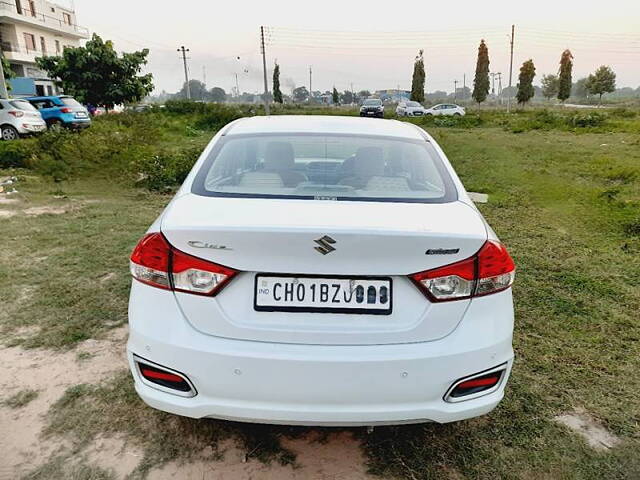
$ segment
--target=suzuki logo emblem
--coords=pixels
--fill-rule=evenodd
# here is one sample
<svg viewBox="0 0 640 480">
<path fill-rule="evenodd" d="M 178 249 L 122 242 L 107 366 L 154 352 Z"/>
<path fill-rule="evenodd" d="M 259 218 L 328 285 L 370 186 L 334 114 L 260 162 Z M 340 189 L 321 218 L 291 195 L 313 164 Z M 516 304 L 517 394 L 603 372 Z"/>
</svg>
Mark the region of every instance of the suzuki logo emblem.
<svg viewBox="0 0 640 480">
<path fill-rule="evenodd" d="M 327 255 L 337 249 L 331 245 L 336 243 L 336 240 L 326 235 L 313 241 L 319 246 L 314 247 L 314 249 L 324 255 Z"/>
</svg>

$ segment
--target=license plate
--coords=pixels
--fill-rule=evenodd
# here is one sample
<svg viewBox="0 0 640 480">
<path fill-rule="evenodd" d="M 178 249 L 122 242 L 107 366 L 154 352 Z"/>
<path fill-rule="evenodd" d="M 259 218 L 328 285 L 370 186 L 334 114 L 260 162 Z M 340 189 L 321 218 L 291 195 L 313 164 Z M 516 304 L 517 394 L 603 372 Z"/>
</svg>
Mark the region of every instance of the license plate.
<svg viewBox="0 0 640 480">
<path fill-rule="evenodd" d="M 387 315 L 392 312 L 392 280 L 387 277 L 360 277 L 300 276 L 257 274 L 255 280 L 254 309 L 258 311 L 307 312 L 346 313 L 353 313 Z"/>
<path fill-rule="evenodd" d="M 372 112 L 370 111 L 366 113 L 369 115 L 374 115 L 375 113 L 376 112 Z"/>
<path fill-rule="evenodd" d="M 75 114 L 76 118 L 86 118 L 87 116 L 87 114 L 83 112 L 79 112 Z"/>
</svg>

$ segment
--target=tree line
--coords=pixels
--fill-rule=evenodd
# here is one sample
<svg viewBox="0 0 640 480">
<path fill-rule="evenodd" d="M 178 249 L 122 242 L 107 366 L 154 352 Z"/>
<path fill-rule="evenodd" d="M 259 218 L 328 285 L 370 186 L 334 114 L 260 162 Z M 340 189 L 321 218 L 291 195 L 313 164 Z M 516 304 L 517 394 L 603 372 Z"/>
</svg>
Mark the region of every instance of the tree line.
<svg viewBox="0 0 640 480">
<path fill-rule="evenodd" d="M 555 97 L 563 102 L 570 97 L 572 88 L 573 54 L 567 49 L 562 52 L 558 74 L 550 74 L 542 76 L 542 94 L 548 99 Z M 490 62 L 488 48 L 483 38 L 479 45 L 473 86 L 472 97 L 479 105 L 487 99 L 490 90 L 489 71 Z M 582 88 L 592 95 L 598 95 L 600 102 L 603 94 L 615 92 L 616 86 L 616 73 L 608 66 L 602 65 L 582 82 Z M 534 96 L 535 92 L 533 81 L 536 74 L 536 70 L 533 60 L 529 59 L 524 62 L 520 68 L 515 96 L 518 103 L 523 106 Z M 414 61 L 414 66 L 412 79 L 411 100 L 424 102 L 425 71 L 424 66 L 423 50 L 420 50 Z"/>
</svg>

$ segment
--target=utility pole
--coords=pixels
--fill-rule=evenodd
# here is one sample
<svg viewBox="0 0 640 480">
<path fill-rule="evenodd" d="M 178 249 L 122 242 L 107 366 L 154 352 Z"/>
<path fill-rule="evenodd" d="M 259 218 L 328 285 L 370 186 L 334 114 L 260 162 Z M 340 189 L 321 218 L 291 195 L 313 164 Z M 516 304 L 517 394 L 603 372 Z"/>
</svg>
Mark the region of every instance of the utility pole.
<svg viewBox="0 0 640 480">
<path fill-rule="evenodd" d="M 500 99 L 500 103 L 502 106 L 502 99 L 503 101 L 502 94 L 501 75 L 502 75 L 500 71 L 496 74 L 498 78 L 498 95 Z"/>
<path fill-rule="evenodd" d="M 453 101 L 455 104 L 456 100 L 457 86 L 458 80 L 454 80 L 454 97 Z"/>
<path fill-rule="evenodd" d="M 511 33 L 510 48 L 510 57 L 509 80 L 509 91 L 507 99 L 507 112 L 510 112 L 511 94 L 512 78 L 513 56 L 514 37 L 514 33 L 515 25 L 512 25 Z"/>
<path fill-rule="evenodd" d="M 309 66 L 309 104 L 311 104 L 312 98 L 312 68 L 313 67 Z"/>
<path fill-rule="evenodd" d="M 490 73 L 492 84 L 491 92 L 494 97 L 495 95 L 495 78 L 496 74 L 497 73 L 491 72 Z"/>
<path fill-rule="evenodd" d="M 356 103 L 354 93 L 353 84 L 351 81 L 350 87 L 351 85 L 352 101 L 351 103 L 352 105 Z"/>
<path fill-rule="evenodd" d="M 184 46 L 181 46 L 177 51 L 182 53 L 182 57 L 184 66 L 185 81 L 186 89 L 187 99 L 191 99 L 191 95 L 188 74 L 187 60 L 186 53 L 190 51 L 189 50 L 188 47 L 186 50 Z"/>
<path fill-rule="evenodd" d="M 268 92 L 267 74 L 266 59 L 266 53 L 264 37 L 264 27 L 262 26 L 260 27 L 261 45 L 261 51 L 263 59 L 263 68 L 264 90 L 264 96 L 265 112 L 267 116 L 270 114 Z"/>
<path fill-rule="evenodd" d="M 236 97 L 238 97 L 240 96 L 239 91 L 238 74 L 236 73 L 235 73 L 236 92 Z"/>
</svg>

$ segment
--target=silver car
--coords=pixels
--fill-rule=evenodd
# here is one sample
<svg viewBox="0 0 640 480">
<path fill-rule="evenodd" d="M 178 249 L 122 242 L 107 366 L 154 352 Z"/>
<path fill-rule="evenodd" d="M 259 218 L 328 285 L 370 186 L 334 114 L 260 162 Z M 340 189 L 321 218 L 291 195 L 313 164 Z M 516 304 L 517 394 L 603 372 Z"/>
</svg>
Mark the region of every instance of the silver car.
<svg viewBox="0 0 640 480">
<path fill-rule="evenodd" d="M 15 140 L 22 136 L 44 132 L 46 129 L 46 124 L 38 110 L 28 101 L 20 99 L 0 99 L 0 134 L 3 140 Z"/>
<path fill-rule="evenodd" d="M 425 115 L 439 115 L 460 116 L 464 116 L 466 112 L 464 108 L 454 104 L 439 104 L 425 110 Z"/>
<path fill-rule="evenodd" d="M 399 103 L 396 109 L 396 116 L 423 116 L 425 113 L 425 109 L 419 102 L 413 101 L 404 101 Z"/>
</svg>

